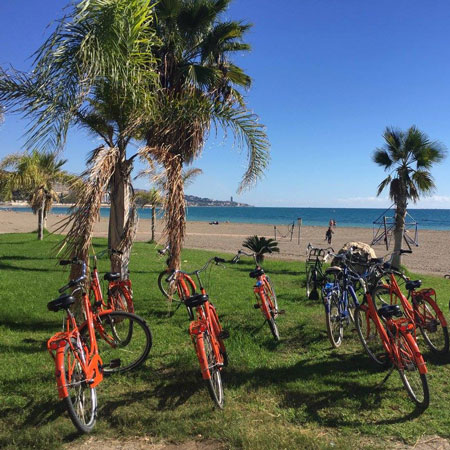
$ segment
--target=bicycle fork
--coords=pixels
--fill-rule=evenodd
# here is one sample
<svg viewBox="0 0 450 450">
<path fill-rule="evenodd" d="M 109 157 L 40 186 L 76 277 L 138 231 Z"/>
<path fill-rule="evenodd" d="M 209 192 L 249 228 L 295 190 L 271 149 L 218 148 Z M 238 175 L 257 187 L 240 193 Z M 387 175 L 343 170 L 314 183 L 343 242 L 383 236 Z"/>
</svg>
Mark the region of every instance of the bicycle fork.
<svg viewBox="0 0 450 450">
<path fill-rule="evenodd" d="M 205 350 L 205 341 L 204 337 L 207 332 L 210 338 L 210 342 L 219 370 L 223 367 L 223 359 L 218 348 L 218 345 L 215 338 L 208 331 L 205 323 L 199 320 L 191 322 L 189 329 L 189 333 L 195 347 L 200 366 L 203 380 L 207 380 L 211 378 L 211 374 L 210 370 L 215 367 L 209 366 L 209 362 Z"/>
</svg>

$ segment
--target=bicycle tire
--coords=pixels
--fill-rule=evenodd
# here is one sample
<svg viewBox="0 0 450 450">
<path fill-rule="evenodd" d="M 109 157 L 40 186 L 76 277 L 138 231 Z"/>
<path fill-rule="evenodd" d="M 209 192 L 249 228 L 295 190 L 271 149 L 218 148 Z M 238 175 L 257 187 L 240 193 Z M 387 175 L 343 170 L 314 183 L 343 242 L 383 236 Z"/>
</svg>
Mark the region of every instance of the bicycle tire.
<svg viewBox="0 0 450 450">
<path fill-rule="evenodd" d="M 210 377 L 206 380 L 207 387 L 211 398 L 216 404 L 221 410 L 224 405 L 224 394 L 222 381 L 221 376 L 221 372 L 218 365 L 213 349 L 211 341 L 211 337 L 207 333 L 203 333 L 203 344 L 209 371 Z"/>
<path fill-rule="evenodd" d="M 272 282 L 268 276 L 265 277 L 264 289 L 269 305 L 269 309 L 273 317 L 277 317 L 278 307 L 277 298 L 275 289 Z"/>
<path fill-rule="evenodd" d="M 402 303 L 400 298 L 396 292 L 391 292 L 389 286 L 385 285 L 379 285 L 375 286 L 371 293 L 372 297 L 372 301 L 374 302 L 375 308 L 378 312 L 378 309 L 385 305 L 398 305 L 402 307 Z"/>
<path fill-rule="evenodd" d="M 94 321 L 98 348 L 103 361 L 103 374 L 108 375 L 114 373 L 122 373 L 133 369 L 141 365 L 147 358 L 152 346 L 152 334 L 145 320 L 135 314 L 123 311 L 113 311 L 99 314 L 99 321 Z M 85 333 L 87 330 L 87 326 L 83 326 L 79 333 Z"/>
<path fill-rule="evenodd" d="M 65 405 L 72 422 L 81 433 L 88 433 L 92 431 L 95 425 L 97 413 L 97 401 L 96 388 L 90 388 L 85 379 L 81 365 L 75 355 L 73 350 L 68 343 L 64 350 L 64 363 L 63 380 L 64 384 L 67 388 L 69 395 L 62 400 Z M 77 351 L 84 354 L 84 349 L 78 349 Z M 75 340 L 72 345 L 77 345 Z M 87 415 L 85 412 L 87 406 Z"/>
<path fill-rule="evenodd" d="M 449 349 L 449 335 L 447 326 L 443 326 L 440 318 L 439 317 L 442 313 L 438 306 L 428 301 L 427 297 L 422 297 L 420 301 L 413 304 L 415 322 L 419 329 L 423 337 L 425 342 L 431 351 L 440 354 L 448 353 Z"/>
<path fill-rule="evenodd" d="M 410 341 L 415 339 L 410 333 L 400 333 L 396 340 L 399 350 L 400 361 L 398 361 L 397 369 L 403 384 L 409 396 L 414 402 L 419 407 L 423 410 L 429 406 L 429 389 L 426 374 L 420 374 L 415 357 L 416 352 L 414 348 L 418 346 Z"/>
<path fill-rule="evenodd" d="M 312 288 L 312 271 L 308 265 L 306 268 L 306 295 L 308 299 L 310 295 Z"/>
<path fill-rule="evenodd" d="M 278 341 L 280 340 L 279 330 L 274 318 L 272 317 L 269 319 L 267 319 L 267 322 L 271 331 L 272 334 L 275 340 Z"/>
<path fill-rule="evenodd" d="M 225 347 L 224 340 L 220 337 L 219 336 L 223 329 L 220 322 L 218 317 L 217 312 L 213 304 L 210 301 L 210 309 L 211 323 L 216 325 L 213 326 L 213 327 L 215 334 L 219 343 L 220 351 L 223 358 L 223 363 L 224 367 L 228 366 L 228 355 Z"/>
<path fill-rule="evenodd" d="M 373 362 L 380 367 L 386 367 L 389 361 L 382 343 L 381 337 L 379 335 L 376 326 L 367 309 L 362 309 L 360 306 L 355 309 L 355 325 L 360 340 L 365 350 Z"/>
<path fill-rule="evenodd" d="M 170 284 L 166 280 L 169 274 L 166 270 L 159 274 L 157 282 L 160 290 L 164 297 L 168 298 L 169 308 L 172 301 L 179 304 L 183 303 L 186 298 L 181 289 L 177 285 L 177 281 L 173 280 Z M 189 296 L 194 295 L 195 291 L 195 287 L 192 283 L 190 279 L 185 278 L 185 282 L 189 291 Z M 194 320 L 194 314 L 191 307 L 186 307 L 188 315 L 190 320 Z M 171 317 L 176 310 L 174 311 L 169 311 Z M 172 297 L 170 297 L 170 291 L 173 290 Z M 181 305 L 178 305 L 177 309 Z"/>
<path fill-rule="evenodd" d="M 129 304 L 125 295 L 122 290 L 123 288 L 119 286 L 115 286 L 111 291 L 108 297 L 108 308 L 119 311 L 124 311 L 132 313 L 135 311 L 133 307 L 132 302 Z"/>
<path fill-rule="evenodd" d="M 343 323 L 341 319 L 341 313 L 339 300 L 339 296 L 338 292 L 334 291 L 325 297 L 327 302 L 325 306 L 326 318 L 327 333 L 331 344 L 334 348 L 338 348 L 342 344 L 343 340 Z"/>
</svg>

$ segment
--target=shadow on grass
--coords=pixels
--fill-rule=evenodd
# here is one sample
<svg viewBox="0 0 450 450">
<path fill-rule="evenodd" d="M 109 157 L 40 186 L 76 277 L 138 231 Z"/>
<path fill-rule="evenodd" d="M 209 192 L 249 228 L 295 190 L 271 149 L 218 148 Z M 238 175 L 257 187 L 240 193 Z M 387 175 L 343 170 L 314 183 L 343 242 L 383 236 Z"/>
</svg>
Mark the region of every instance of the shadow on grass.
<svg viewBox="0 0 450 450">
<path fill-rule="evenodd" d="M 393 387 L 387 382 L 381 385 L 361 382 L 357 379 L 361 371 L 366 370 L 369 374 L 374 372 L 372 365 L 364 355 L 332 355 L 325 360 L 318 361 L 310 360 L 304 360 L 287 367 L 261 368 L 251 371 L 242 371 L 235 368 L 227 368 L 225 382 L 228 387 L 238 388 L 245 386 L 251 390 L 257 390 L 275 382 L 283 397 L 280 406 L 284 408 L 302 408 L 309 417 L 308 420 L 314 421 L 321 425 L 335 428 L 341 426 L 356 426 L 366 424 L 364 419 L 359 420 L 340 413 L 340 409 L 349 409 L 359 411 L 375 411 L 382 407 L 381 402 L 384 397 L 389 397 L 391 392 L 397 391 L 406 393 L 402 387 Z M 408 414 L 373 422 L 377 424 L 389 424 L 402 423 L 419 416 L 423 412 L 420 408 L 416 408 Z M 290 383 L 302 381 L 309 385 L 304 388 L 300 387 L 295 389 L 289 388 Z M 316 390 L 311 389 L 311 383 L 318 383 Z M 330 389 L 320 390 L 322 385 L 329 385 Z M 386 372 L 379 372 L 381 382 Z"/>
<path fill-rule="evenodd" d="M 33 268 L 29 268 L 23 267 L 7 264 L 0 263 L 0 270 L 11 271 L 24 271 L 29 272 L 27 271 L 36 272 L 54 272 L 58 271 L 59 273 L 59 270 L 53 269 Z"/>
<path fill-rule="evenodd" d="M 8 328 L 13 331 L 25 332 L 29 332 L 46 331 L 46 332 L 53 333 L 57 331 L 61 328 L 59 324 L 52 321 L 46 321 L 38 320 L 34 322 L 22 321 L 24 322 L 17 322 L 4 318 L 0 318 L 0 325 Z"/>
</svg>

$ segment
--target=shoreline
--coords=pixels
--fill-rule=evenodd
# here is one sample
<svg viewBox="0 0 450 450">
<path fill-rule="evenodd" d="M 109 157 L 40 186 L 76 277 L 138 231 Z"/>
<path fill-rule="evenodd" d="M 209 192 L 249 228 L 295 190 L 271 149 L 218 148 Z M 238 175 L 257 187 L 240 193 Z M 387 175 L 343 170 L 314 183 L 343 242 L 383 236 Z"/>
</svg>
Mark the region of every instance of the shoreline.
<svg viewBox="0 0 450 450">
<path fill-rule="evenodd" d="M 211 225 L 207 222 L 187 221 L 185 248 L 200 249 L 234 254 L 242 246 L 243 239 L 254 234 L 268 238 L 274 238 L 274 230 L 273 225 L 254 223 L 222 222 L 217 225 Z M 442 276 L 450 272 L 450 253 L 447 249 L 450 241 L 450 231 L 444 230 L 421 230 L 419 232 L 419 247 L 413 247 L 413 254 L 405 256 L 403 262 L 408 269 L 414 272 L 434 274 Z M 317 247 L 326 247 L 325 234 L 328 226 L 311 226 L 302 226 L 300 236 L 300 244 L 298 244 L 298 228 L 294 233 L 292 241 L 285 238 L 277 238 L 281 253 L 270 255 L 270 258 L 295 260 L 305 261 L 306 257 L 306 247 L 309 243 Z M 21 212 L 0 210 L 0 233 L 15 233 L 32 232 L 37 229 L 37 217 L 30 212 Z M 372 228 L 354 227 L 342 227 L 338 225 L 334 230 L 331 246 L 337 251 L 348 241 L 357 241 L 370 243 L 373 237 L 373 232 Z M 136 241 L 149 241 L 151 236 L 150 228 L 151 224 L 151 219 L 139 219 L 138 230 L 136 236 Z M 107 237 L 108 225 L 108 219 L 103 217 L 94 226 L 94 237 Z M 67 216 L 63 214 L 54 214 L 50 213 L 47 226 L 49 231 L 55 231 L 57 223 Z M 156 221 L 156 239 L 158 243 L 161 239 L 163 224 L 162 219 Z M 377 245 L 373 247 L 378 257 L 388 253 L 383 245 Z M 392 251 L 393 242 L 389 250 Z"/>
</svg>

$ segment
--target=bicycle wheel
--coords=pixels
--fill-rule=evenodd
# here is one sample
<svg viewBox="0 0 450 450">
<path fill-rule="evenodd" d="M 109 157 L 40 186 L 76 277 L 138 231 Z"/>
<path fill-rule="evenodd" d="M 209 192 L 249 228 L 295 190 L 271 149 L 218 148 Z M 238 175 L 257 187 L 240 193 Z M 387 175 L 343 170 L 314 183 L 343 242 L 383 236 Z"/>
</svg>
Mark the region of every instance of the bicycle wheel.
<svg viewBox="0 0 450 450">
<path fill-rule="evenodd" d="M 389 286 L 383 285 L 379 285 L 374 288 L 371 294 L 372 295 L 372 299 L 377 310 L 385 305 L 398 305 L 403 306 L 400 297 L 394 292 L 390 292 Z"/>
<path fill-rule="evenodd" d="M 264 290 L 268 303 L 269 307 L 269 311 L 270 311 L 273 317 L 276 317 L 278 312 L 278 306 L 276 293 L 273 284 L 270 279 L 270 278 L 266 276 L 264 281 Z"/>
<path fill-rule="evenodd" d="M 378 333 L 375 323 L 370 315 L 369 311 L 365 308 L 364 309 L 360 306 L 355 309 L 355 324 L 358 335 L 363 346 L 367 353 L 374 363 L 381 367 L 385 367 L 388 363 L 388 359 L 381 339 Z"/>
<path fill-rule="evenodd" d="M 169 274 L 166 270 L 164 271 L 163 271 L 159 274 L 157 283 L 160 290 L 163 295 L 167 298 L 169 298 L 169 294 L 173 294 L 171 295 L 176 298 L 172 299 L 176 301 L 181 301 L 178 294 L 179 294 L 176 285 L 176 281 L 175 279 L 170 282 L 167 281 L 168 276 L 169 278 Z"/>
<path fill-rule="evenodd" d="M 414 316 L 415 322 L 419 329 L 428 347 L 434 352 L 443 354 L 449 352 L 449 339 L 448 328 L 442 324 L 442 312 L 436 304 L 429 302 L 427 298 L 423 296 L 416 296 L 416 300 L 413 302 Z"/>
<path fill-rule="evenodd" d="M 122 311 L 115 311 L 99 315 L 99 321 L 95 323 L 97 341 L 98 349 L 103 361 L 104 366 L 103 370 L 104 374 L 119 373 L 128 371 L 141 365 L 146 359 L 152 346 L 152 337 L 150 329 L 144 320 L 137 315 Z M 84 332 L 87 327 L 82 327 Z"/>
<path fill-rule="evenodd" d="M 109 308 L 119 311 L 125 311 L 133 313 L 134 309 L 131 300 L 130 305 L 125 294 L 121 286 L 115 286 L 110 292 L 108 299 L 108 304 Z"/>
<path fill-rule="evenodd" d="M 343 322 L 341 319 L 341 314 L 339 300 L 339 293 L 335 291 L 327 294 L 325 307 L 327 332 L 331 345 L 335 348 L 339 347 L 343 340 Z"/>
<path fill-rule="evenodd" d="M 210 307 L 210 317 L 213 328 L 219 344 L 220 352 L 223 358 L 223 363 L 224 367 L 228 366 L 228 357 L 225 346 L 224 341 L 225 337 L 221 337 L 225 334 L 228 338 L 229 334 L 226 330 L 225 333 L 221 325 L 215 308 L 211 302 Z"/>
<path fill-rule="evenodd" d="M 426 374 L 421 374 L 417 366 L 415 355 L 414 347 L 418 347 L 410 340 L 414 340 L 413 336 L 409 333 L 405 335 L 400 333 L 396 341 L 399 353 L 399 359 L 397 368 L 404 386 L 407 391 L 410 398 L 422 409 L 426 409 L 429 404 L 429 391 Z"/>
<path fill-rule="evenodd" d="M 77 429 L 83 433 L 89 433 L 95 426 L 97 411 L 97 403 L 96 388 L 91 388 L 86 379 L 81 365 L 76 357 L 73 349 L 67 344 L 64 351 L 64 362 L 63 381 L 68 391 L 68 395 L 63 401 L 66 407 L 71 420 Z M 77 349 L 80 358 L 84 358 L 84 349 Z M 72 344 L 76 347 L 76 341 Z"/>
<path fill-rule="evenodd" d="M 272 316 L 271 318 L 267 320 L 268 325 L 275 340 L 279 341 L 280 339 L 279 330 L 278 332 L 278 327 L 274 318 Z"/>
<path fill-rule="evenodd" d="M 306 269 L 306 295 L 308 299 L 311 293 L 313 284 L 312 281 L 312 271 L 311 269 L 307 264 Z"/>
<path fill-rule="evenodd" d="M 206 381 L 209 393 L 212 399 L 217 405 L 218 407 L 222 409 L 224 405 L 224 394 L 220 368 L 219 367 L 214 353 L 211 341 L 211 337 L 206 333 L 204 333 L 203 338 L 203 343 L 209 370 L 210 376 Z"/>
</svg>

